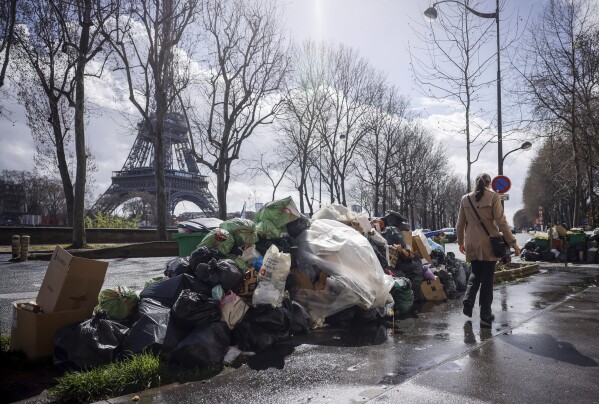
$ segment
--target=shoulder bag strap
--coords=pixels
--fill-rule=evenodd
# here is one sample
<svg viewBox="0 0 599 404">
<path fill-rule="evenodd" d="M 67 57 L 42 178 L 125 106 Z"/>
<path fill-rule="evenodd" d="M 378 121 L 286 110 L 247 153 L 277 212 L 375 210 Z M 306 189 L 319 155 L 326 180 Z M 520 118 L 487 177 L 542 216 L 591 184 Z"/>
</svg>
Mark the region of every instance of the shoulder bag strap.
<svg viewBox="0 0 599 404">
<path fill-rule="evenodd" d="M 474 211 L 474 212 L 478 219 L 486 234 L 490 237 L 492 237 L 491 236 L 479 215 L 469 196 L 467 197 Z"/>
</svg>

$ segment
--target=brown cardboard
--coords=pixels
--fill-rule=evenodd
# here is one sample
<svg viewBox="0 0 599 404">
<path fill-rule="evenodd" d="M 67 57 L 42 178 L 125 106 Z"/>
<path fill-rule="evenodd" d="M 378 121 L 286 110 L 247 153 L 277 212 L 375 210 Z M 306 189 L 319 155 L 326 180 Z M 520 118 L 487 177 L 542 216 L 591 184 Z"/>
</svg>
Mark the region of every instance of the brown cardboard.
<svg viewBox="0 0 599 404">
<path fill-rule="evenodd" d="M 430 263 L 432 263 L 432 260 L 425 247 L 422 240 L 419 236 L 416 236 L 412 238 L 413 245 L 412 246 L 414 252 L 418 252 L 422 258 L 426 260 Z"/>
<path fill-rule="evenodd" d="M 438 277 L 435 277 L 435 279 L 431 281 L 432 280 L 426 280 L 421 283 L 421 291 L 423 296 L 425 300 L 430 301 L 441 301 L 448 300 L 444 292 L 443 287 Z"/>
<path fill-rule="evenodd" d="M 413 250 L 412 245 L 413 244 L 412 239 L 413 238 L 412 235 L 411 231 L 402 231 L 403 238 L 405 243 L 410 247 L 408 248 Z"/>
<path fill-rule="evenodd" d="M 554 227 L 555 231 L 558 233 L 559 237 L 564 238 L 565 238 L 567 234 L 567 230 L 561 225 L 558 225 Z"/>
<path fill-rule="evenodd" d="M 47 313 L 77 309 L 83 307 L 94 307 L 97 303 L 97 298 L 103 284 L 108 265 L 108 263 L 95 260 L 87 259 L 73 256 L 59 246 L 56 246 L 35 302 Z"/>
<path fill-rule="evenodd" d="M 13 305 L 13 322 L 11 331 L 10 348 L 14 350 L 20 350 L 24 352 L 29 359 L 52 356 L 54 349 L 54 337 L 57 330 L 68 324 L 80 322 L 90 318 L 93 310 L 93 306 L 71 310 L 49 313 L 33 313 L 20 307 L 23 303 L 15 302 Z"/>
</svg>

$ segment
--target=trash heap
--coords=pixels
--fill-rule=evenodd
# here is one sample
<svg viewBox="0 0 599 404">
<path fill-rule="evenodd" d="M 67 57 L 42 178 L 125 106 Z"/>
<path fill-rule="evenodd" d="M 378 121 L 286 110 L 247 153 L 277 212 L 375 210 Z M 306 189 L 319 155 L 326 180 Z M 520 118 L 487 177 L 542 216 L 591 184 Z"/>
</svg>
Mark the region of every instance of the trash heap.
<svg viewBox="0 0 599 404">
<path fill-rule="evenodd" d="M 599 257 L 597 253 L 599 238 L 599 229 L 595 230 L 591 236 L 587 235 L 582 229 L 574 228 L 566 230 L 563 226 L 559 225 L 551 227 L 547 232 L 536 232 L 533 238 L 529 239 L 525 244 L 521 254 L 524 260 L 529 261 L 564 262 L 591 263 L 599 263 Z"/>
<path fill-rule="evenodd" d="M 56 333 L 54 357 L 56 363 L 66 368 L 85 369 L 115 360 L 123 356 L 149 351 L 159 354 L 166 362 L 186 367 L 204 367 L 229 362 L 243 351 L 260 352 L 275 344 L 325 325 L 342 326 L 384 319 L 394 315 L 404 315 L 410 312 L 415 301 L 454 298 L 465 289 L 469 267 L 454 256 L 432 248 L 424 234 L 411 232 L 406 219 L 395 212 L 370 222 L 365 215 L 352 213 L 345 206 L 333 205 L 322 208 L 309 219 L 298 211 L 292 197 L 264 204 L 253 221 L 240 218 L 228 220 L 211 230 L 189 256 L 177 258 L 168 263 L 163 276 L 149 281 L 139 295 L 123 287 L 102 290 L 92 319 L 62 328 Z"/>
</svg>

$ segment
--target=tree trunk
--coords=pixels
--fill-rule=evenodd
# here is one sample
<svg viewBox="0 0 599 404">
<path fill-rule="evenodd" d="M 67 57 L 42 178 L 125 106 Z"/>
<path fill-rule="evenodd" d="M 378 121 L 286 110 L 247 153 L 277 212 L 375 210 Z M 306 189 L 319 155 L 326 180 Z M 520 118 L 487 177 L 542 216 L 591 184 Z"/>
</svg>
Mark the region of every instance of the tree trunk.
<svg viewBox="0 0 599 404">
<path fill-rule="evenodd" d="M 84 109 L 85 96 L 84 89 L 84 77 L 90 38 L 91 14 L 91 0 L 84 0 L 83 5 L 82 27 L 79 45 L 77 67 L 75 75 L 76 86 L 75 117 L 74 121 L 75 127 L 76 176 L 74 197 L 73 216 L 73 225 L 72 244 L 73 248 L 83 248 L 86 244 L 86 239 L 84 218 L 85 214 L 84 209 L 86 177 L 86 170 L 87 168 L 86 159 Z"/>
<path fill-rule="evenodd" d="M 165 179 L 165 165 L 164 142 L 164 118 L 166 114 L 165 108 L 166 104 L 165 96 L 157 96 L 156 120 L 156 124 L 151 126 L 154 133 L 154 160 L 156 188 L 156 205 L 157 219 L 156 240 L 163 241 L 167 241 L 167 218 L 168 214 L 167 210 L 167 197 Z M 156 92 L 162 92 L 160 89 Z"/>
<path fill-rule="evenodd" d="M 219 164 L 217 174 L 217 198 L 219 210 L 219 218 L 222 220 L 227 220 L 227 206 L 226 195 L 227 193 L 225 177 L 225 169 L 224 164 Z"/>
<path fill-rule="evenodd" d="M 69 226 L 73 227 L 74 197 L 74 189 L 68 169 L 68 165 L 64 149 L 64 144 L 60 126 L 60 117 L 58 113 L 58 107 L 57 102 L 51 101 L 50 105 L 54 138 L 56 143 L 56 153 L 57 163 L 63 188 L 67 212 L 67 222 Z"/>
</svg>

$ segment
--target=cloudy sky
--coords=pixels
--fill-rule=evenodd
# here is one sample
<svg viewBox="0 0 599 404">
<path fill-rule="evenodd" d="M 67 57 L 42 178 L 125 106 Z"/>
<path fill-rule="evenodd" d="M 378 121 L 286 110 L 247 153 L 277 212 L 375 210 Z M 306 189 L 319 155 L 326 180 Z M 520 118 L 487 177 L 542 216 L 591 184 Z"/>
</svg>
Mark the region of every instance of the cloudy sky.
<svg viewBox="0 0 599 404">
<path fill-rule="evenodd" d="M 466 170 L 464 138 L 451 129 L 462 125 L 463 113 L 451 103 L 442 104 L 433 99 L 422 96 L 412 79 L 410 68 L 409 48 L 416 40 L 414 30 L 420 29 L 419 24 L 428 23 L 421 13 L 431 4 L 428 0 L 285 0 L 285 26 L 294 42 L 302 42 L 308 39 L 344 44 L 356 49 L 375 67 L 388 75 L 389 82 L 397 86 L 401 93 L 411 98 L 411 106 L 424 123 L 447 148 L 451 168 L 458 174 L 465 176 Z M 110 184 L 111 172 L 121 168 L 136 136 L 123 117 L 122 111 L 133 110 L 126 101 L 120 102 L 105 81 L 112 78 L 107 77 L 100 81 L 92 83 L 87 91 L 94 99 L 94 112 L 87 129 L 88 146 L 94 155 L 99 169 L 95 176 L 95 191 L 99 196 Z M 23 107 L 4 99 L 3 114 L 0 118 L 0 169 L 29 170 L 33 168 L 33 142 L 25 121 Z M 535 153 L 534 145 L 530 152 L 514 152 L 506 159 L 504 173 L 512 179 L 510 199 L 506 204 L 506 214 L 510 223 L 514 213 L 521 208 L 522 187 L 529 160 Z M 231 183 L 229 191 L 229 211 L 240 210 L 244 202 L 269 201 L 272 190 L 265 178 L 245 178 L 241 176 Z M 546 0 L 502 0 L 505 4 L 501 19 L 522 20 L 522 16 L 534 15 Z M 487 172 L 494 176 L 497 172 L 497 144 L 491 144 L 483 152 L 472 173 Z M 496 100 L 492 98 L 484 108 L 488 114 L 476 118 L 484 125 L 494 118 L 496 111 Z M 504 153 L 519 146 L 527 134 L 519 134 L 518 140 L 504 141 Z M 481 0 L 477 7 L 480 11 L 493 12 L 496 0 Z M 263 148 L 264 142 L 255 140 L 244 147 L 249 151 Z M 177 211 L 196 210 L 192 204 L 182 204 Z M 288 189 L 280 189 L 277 196 L 295 195 Z M 276 142 L 276 133 L 261 134 L 268 137 L 271 143 Z M 443 7 L 452 7 L 451 3 L 439 6 L 440 13 Z M 509 64 L 505 63 L 501 68 L 509 70 Z M 509 96 L 504 89 L 504 97 L 507 101 Z M 511 21 L 502 22 L 503 27 Z"/>
</svg>

